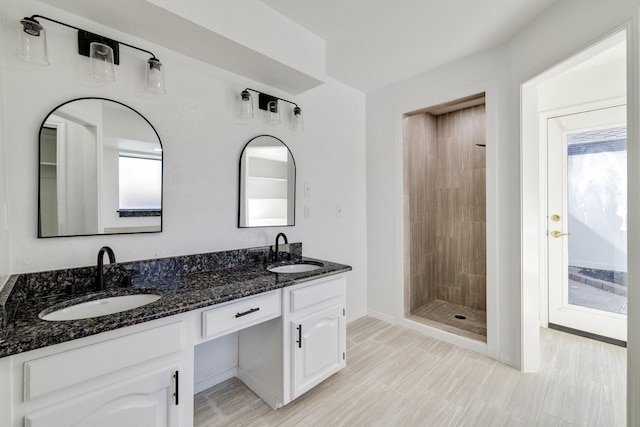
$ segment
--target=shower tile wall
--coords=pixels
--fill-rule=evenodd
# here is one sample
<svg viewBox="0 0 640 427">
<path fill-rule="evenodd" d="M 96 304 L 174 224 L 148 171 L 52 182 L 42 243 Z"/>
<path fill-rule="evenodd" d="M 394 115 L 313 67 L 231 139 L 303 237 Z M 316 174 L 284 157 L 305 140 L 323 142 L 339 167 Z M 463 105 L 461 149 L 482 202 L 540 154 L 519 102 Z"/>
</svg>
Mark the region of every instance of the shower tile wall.
<svg viewBox="0 0 640 427">
<path fill-rule="evenodd" d="M 403 121 L 403 150 L 405 170 L 404 178 L 405 204 L 409 219 L 409 226 L 408 233 L 410 260 L 409 264 L 410 288 L 410 312 L 435 299 L 436 255 L 436 188 L 435 184 L 436 174 L 436 119 L 430 114 L 419 114 L 407 117 Z"/>
<path fill-rule="evenodd" d="M 403 125 L 404 139 L 405 179 L 405 194 L 409 209 L 409 222 L 411 294 L 410 312 L 435 299 L 479 309 L 486 310 L 486 272 L 485 149 L 475 144 L 485 144 L 485 107 L 481 105 L 437 116 L 426 113 L 405 117 Z"/>
</svg>

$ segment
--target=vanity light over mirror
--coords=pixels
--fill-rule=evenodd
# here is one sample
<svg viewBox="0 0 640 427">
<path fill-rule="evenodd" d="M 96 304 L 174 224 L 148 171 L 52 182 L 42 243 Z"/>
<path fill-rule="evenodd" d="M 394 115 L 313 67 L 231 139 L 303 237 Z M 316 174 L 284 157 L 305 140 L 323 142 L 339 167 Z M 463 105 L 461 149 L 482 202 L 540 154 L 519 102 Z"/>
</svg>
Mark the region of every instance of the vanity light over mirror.
<svg viewBox="0 0 640 427">
<path fill-rule="evenodd" d="M 239 218 L 238 227 L 243 228 L 250 227 L 293 226 L 295 222 L 295 161 L 288 147 L 280 140 L 272 136 L 264 135 L 253 138 L 245 145 L 240 158 L 239 196 Z"/>
<path fill-rule="evenodd" d="M 90 235 L 161 232 L 162 228 L 162 182 L 163 160 L 162 144 L 156 131 L 146 118 L 132 108 L 115 101 L 99 98 L 83 98 L 67 102 L 57 107 L 45 118 L 40 129 L 39 140 L 38 238 Z"/>
</svg>

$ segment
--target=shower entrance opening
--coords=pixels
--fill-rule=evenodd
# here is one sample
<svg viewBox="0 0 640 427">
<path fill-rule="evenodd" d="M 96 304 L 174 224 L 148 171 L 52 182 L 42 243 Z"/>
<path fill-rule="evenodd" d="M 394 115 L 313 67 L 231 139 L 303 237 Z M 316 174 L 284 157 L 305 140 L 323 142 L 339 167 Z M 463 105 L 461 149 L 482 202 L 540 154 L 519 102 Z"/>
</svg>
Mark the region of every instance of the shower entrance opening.
<svg viewBox="0 0 640 427">
<path fill-rule="evenodd" d="M 405 264 L 405 316 L 410 320 L 478 341 L 486 342 L 487 329 L 486 312 L 486 131 L 485 94 L 481 93 L 407 114 L 403 118 L 404 222 Z"/>
</svg>

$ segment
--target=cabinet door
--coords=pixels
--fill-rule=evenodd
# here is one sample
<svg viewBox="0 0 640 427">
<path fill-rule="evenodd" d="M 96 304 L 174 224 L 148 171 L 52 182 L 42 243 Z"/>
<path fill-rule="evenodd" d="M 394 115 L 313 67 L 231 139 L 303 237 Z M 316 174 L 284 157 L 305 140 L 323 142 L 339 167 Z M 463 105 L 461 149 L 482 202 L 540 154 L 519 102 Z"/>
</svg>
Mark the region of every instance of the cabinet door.
<svg viewBox="0 0 640 427">
<path fill-rule="evenodd" d="M 173 367 L 152 371 L 133 380 L 111 386 L 88 394 L 82 397 L 63 402 L 25 416 L 25 427 L 64 427 L 73 426 L 82 427 L 86 426 L 105 427 L 151 427 L 178 426 L 178 411 L 176 394 L 178 385 L 176 371 Z"/>
<path fill-rule="evenodd" d="M 346 353 L 346 325 L 343 305 L 336 305 L 291 322 L 292 352 L 292 398 L 295 399 L 345 366 Z"/>
</svg>

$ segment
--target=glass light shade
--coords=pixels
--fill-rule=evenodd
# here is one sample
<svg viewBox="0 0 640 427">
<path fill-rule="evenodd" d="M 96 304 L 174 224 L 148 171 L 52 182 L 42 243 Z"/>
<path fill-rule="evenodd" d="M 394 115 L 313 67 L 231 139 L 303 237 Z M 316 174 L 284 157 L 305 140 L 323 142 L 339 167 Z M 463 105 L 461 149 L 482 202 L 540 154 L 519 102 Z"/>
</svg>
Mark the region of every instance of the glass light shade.
<svg viewBox="0 0 640 427">
<path fill-rule="evenodd" d="M 108 81 L 115 81 L 115 72 L 113 50 L 109 45 L 96 42 L 92 42 L 90 45 L 90 76 L 97 80 Z"/>
<path fill-rule="evenodd" d="M 280 114 L 278 106 L 278 100 L 274 100 L 267 103 L 267 123 L 270 125 L 280 125 L 281 123 Z"/>
<path fill-rule="evenodd" d="M 164 80 L 164 73 L 162 70 L 162 63 L 156 58 L 150 58 L 147 62 L 146 72 L 145 75 L 146 81 L 146 85 L 145 90 L 148 92 L 158 94 L 165 94 L 166 90 Z"/>
<path fill-rule="evenodd" d="M 297 106 L 293 108 L 293 115 L 292 119 L 293 127 L 294 130 L 303 130 L 304 128 L 304 122 L 301 108 Z"/>
<path fill-rule="evenodd" d="M 239 117 L 246 120 L 254 118 L 253 105 L 253 100 L 251 95 L 249 91 L 243 90 L 241 93 L 239 107 Z"/>
<path fill-rule="evenodd" d="M 24 61 L 40 65 L 49 65 L 47 50 L 46 31 L 36 20 L 29 18 L 25 18 L 20 21 L 18 43 L 16 57 Z"/>
</svg>

